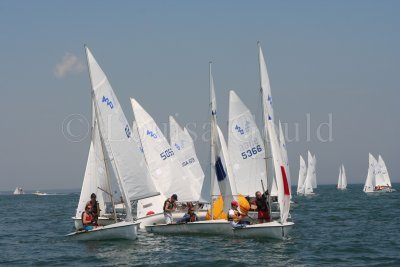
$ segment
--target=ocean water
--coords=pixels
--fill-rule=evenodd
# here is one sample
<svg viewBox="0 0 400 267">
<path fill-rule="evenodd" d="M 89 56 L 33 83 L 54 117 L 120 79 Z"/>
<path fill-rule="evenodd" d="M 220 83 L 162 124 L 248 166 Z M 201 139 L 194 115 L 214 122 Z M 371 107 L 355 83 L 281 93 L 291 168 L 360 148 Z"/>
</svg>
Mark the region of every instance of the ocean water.
<svg viewBox="0 0 400 267">
<path fill-rule="evenodd" d="M 400 185 L 396 184 L 397 192 L 368 195 L 362 192 L 362 185 L 350 185 L 347 191 L 337 191 L 334 185 L 319 186 L 316 190 L 316 195 L 312 197 L 293 197 L 298 204 L 291 212 L 295 225 L 287 241 L 246 239 L 218 236 L 164 236 L 140 232 L 137 241 L 111 241 L 81 242 L 68 240 L 63 236 L 72 231 L 73 225 L 71 218 L 74 214 L 79 195 L 75 194 L 40 196 L 30 195 L 0 195 L 0 266 L 22 266 L 30 265 L 37 266 L 107 266 L 118 265 L 133 266 L 150 265 L 173 266 L 268 266 L 400 266 Z"/>
</svg>

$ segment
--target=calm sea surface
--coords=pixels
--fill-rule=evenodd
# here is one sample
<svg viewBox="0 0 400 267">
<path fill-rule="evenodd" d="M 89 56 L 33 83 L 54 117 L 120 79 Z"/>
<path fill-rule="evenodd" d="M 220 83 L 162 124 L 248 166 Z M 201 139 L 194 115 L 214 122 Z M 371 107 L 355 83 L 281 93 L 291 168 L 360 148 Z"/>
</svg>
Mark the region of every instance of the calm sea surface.
<svg viewBox="0 0 400 267">
<path fill-rule="evenodd" d="M 213 237 L 205 236 L 162 236 L 140 232 L 137 241 L 81 242 L 66 240 L 63 236 L 72 231 L 73 223 L 70 217 L 74 215 L 79 196 L 78 194 L 40 196 L 30 195 L 0 195 L 0 265 L 70 266 L 151 265 L 174 266 L 180 265 L 185 266 L 248 266 L 261 265 L 284 266 L 318 266 L 323 265 L 352 266 L 400 266 L 400 185 L 396 183 L 397 192 L 368 195 L 362 192 L 362 185 L 349 185 L 349 189 L 343 192 L 336 190 L 334 185 L 328 186 L 319 186 L 316 191 L 318 195 L 311 197 L 294 197 L 298 204 L 291 212 L 295 225 L 288 240 L 280 241 L 243 239 L 218 236 Z"/>
</svg>

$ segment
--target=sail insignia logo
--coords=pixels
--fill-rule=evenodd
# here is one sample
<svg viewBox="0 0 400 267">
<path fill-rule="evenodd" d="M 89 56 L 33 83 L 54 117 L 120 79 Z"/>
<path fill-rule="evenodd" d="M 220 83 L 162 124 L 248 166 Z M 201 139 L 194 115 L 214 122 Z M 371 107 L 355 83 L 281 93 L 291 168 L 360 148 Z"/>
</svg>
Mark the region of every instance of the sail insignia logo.
<svg viewBox="0 0 400 267">
<path fill-rule="evenodd" d="M 125 127 L 125 131 L 127 138 L 130 138 L 131 136 L 131 132 L 129 126 L 130 125 L 126 125 Z"/>
<path fill-rule="evenodd" d="M 149 131 L 148 129 L 146 134 L 155 139 L 159 138 L 158 137 L 157 134 L 150 130 Z"/>
<path fill-rule="evenodd" d="M 111 108 L 109 109 L 113 109 L 114 106 L 111 100 L 108 98 L 104 96 L 103 95 L 102 102 L 103 103 L 107 103 L 105 104 Z"/>
<path fill-rule="evenodd" d="M 272 97 L 269 95 L 268 94 L 267 100 L 270 104 L 271 106 L 272 104 Z"/>
<path fill-rule="evenodd" d="M 180 145 L 176 143 L 174 144 L 176 148 L 176 149 L 181 150 L 183 147 L 183 145 Z"/>
<path fill-rule="evenodd" d="M 235 128 L 236 131 L 242 135 L 244 135 L 245 132 L 244 131 L 240 126 L 236 125 Z"/>
</svg>

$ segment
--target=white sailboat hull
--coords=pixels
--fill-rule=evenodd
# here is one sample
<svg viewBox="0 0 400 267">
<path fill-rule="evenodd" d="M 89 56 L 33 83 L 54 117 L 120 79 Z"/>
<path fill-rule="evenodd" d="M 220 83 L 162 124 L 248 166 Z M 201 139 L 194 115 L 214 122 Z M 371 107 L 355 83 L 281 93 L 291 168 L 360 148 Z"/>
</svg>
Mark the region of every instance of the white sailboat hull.
<svg viewBox="0 0 400 267">
<path fill-rule="evenodd" d="M 263 223 L 259 224 L 249 225 L 243 228 L 237 228 L 233 229 L 233 234 L 238 237 L 253 238 L 263 238 L 282 239 L 286 237 L 292 228 L 294 224 L 293 222 L 287 222 L 283 224 L 278 222 L 274 221 L 273 222 Z"/>
<path fill-rule="evenodd" d="M 272 222 L 250 225 L 243 228 L 233 228 L 229 222 L 225 220 L 213 220 L 211 221 L 202 221 L 189 223 L 175 224 L 170 224 L 150 225 L 145 227 L 146 231 L 150 233 L 165 234 L 199 234 L 224 235 L 228 235 L 246 238 L 262 238 L 283 239 L 287 236 L 294 224 L 293 222 L 287 222 L 283 224 L 275 221 Z"/>
<path fill-rule="evenodd" d="M 99 217 L 98 220 L 98 225 L 105 226 L 110 225 L 115 223 L 115 220 L 113 218 L 103 217 Z M 72 218 L 74 221 L 74 225 L 76 230 L 82 229 L 83 227 L 82 223 L 82 219 L 81 218 L 73 217 Z"/>
<path fill-rule="evenodd" d="M 137 229 L 139 226 L 139 222 L 119 222 L 117 223 L 111 224 L 103 227 L 99 227 L 92 230 L 86 231 L 79 231 L 68 234 L 66 237 L 76 240 L 83 241 L 99 240 L 103 240 L 122 239 L 133 240 L 137 239 Z"/>
<path fill-rule="evenodd" d="M 379 190 L 367 191 L 363 191 L 366 193 L 385 193 L 394 192 L 397 190 L 392 188 L 386 187 L 388 188 L 384 188 Z"/>
<path fill-rule="evenodd" d="M 146 225 L 147 226 L 159 224 L 165 224 L 165 220 L 164 215 L 163 213 L 157 213 L 159 214 L 154 214 L 146 216 L 147 217 L 138 218 L 137 221 L 140 222 L 140 229 L 145 229 Z M 173 212 L 172 214 L 174 221 L 175 221 L 182 218 L 183 217 L 185 213 L 183 212 Z M 205 218 L 207 211 L 200 211 L 196 212 L 197 217 L 201 220 L 205 220 Z"/>
<path fill-rule="evenodd" d="M 167 234 L 213 234 L 211 235 L 220 234 L 225 234 L 227 235 L 232 234 L 232 228 L 230 224 L 227 220 L 210 220 L 208 221 L 201 221 L 188 223 L 176 224 L 169 224 L 149 225 L 145 227 L 146 231 L 150 233 Z"/>
</svg>

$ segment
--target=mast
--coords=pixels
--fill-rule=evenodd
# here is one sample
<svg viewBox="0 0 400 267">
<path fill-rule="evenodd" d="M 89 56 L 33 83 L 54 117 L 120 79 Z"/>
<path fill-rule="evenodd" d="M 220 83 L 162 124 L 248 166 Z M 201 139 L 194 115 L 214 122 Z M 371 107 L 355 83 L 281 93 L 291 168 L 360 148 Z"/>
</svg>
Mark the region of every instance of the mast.
<svg viewBox="0 0 400 267">
<path fill-rule="evenodd" d="M 263 131 L 264 135 L 263 142 L 264 140 L 265 156 L 265 162 L 267 173 L 267 188 L 268 192 L 269 192 L 267 201 L 269 205 L 269 217 L 272 218 L 271 207 L 272 209 L 271 200 L 271 194 L 272 184 L 273 178 L 271 170 L 269 167 L 268 160 L 270 160 L 271 156 L 268 137 L 268 132 L 265 114 L 267 114 L 267 111 L 263 101 L 264 97 L 262 74 L 261 70 L 262 66 L 261 57 L 261 47 L 260 42 L 256 42 L 259 50 L 259 63 L 260 85 L 260 90 L 262 106 L 263 111 L 262 114 L 262 118 L 264 130 Z"/>
<path fill-rule="evenodd" d="M 216 128 L 215 130 L 216 122 L 216 100 L 214 88 L 214 83 L 212 75 L 212 63 L 210 60 L 209 65 L 209 83 L 210 97 L 209 110 L 211 111 L 210 118 L 210 157 L 211 155 L 210 164 L 210 192 L 211 214 L 211 219 L 213 219 L 213 196 L 215 185 L 215 166 L 214 162 L 215 158 L 215 136 Z"/>
<path fill-rule="evenodd" d="M 288 180 L 286 173 L 286 168 L 285 168 L 279 143 L 277 134 L 275 128 L 273 116 L 272 98 L 270 85 L 268 75 L 266 64 L 262 52 L 261 47 L 258 41 L 259 53 L 260 71 L 261 89 L 263 93 L 262 98 L 263 102 L 264 122 L 264 126 L 267 125 L 268 134 L 271 148 L 271 152 L 274 165 L 274 169 L 275 173 L 277 186 L 278 190 L 278 201 L 280 209 L 280 220 L 282 224 L 286 222 L 289 213 L 290 205 L 290 192 Z M 268 93 L 267 97 L 265 97 L 265 93 Z"/>
</svg>

